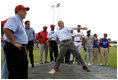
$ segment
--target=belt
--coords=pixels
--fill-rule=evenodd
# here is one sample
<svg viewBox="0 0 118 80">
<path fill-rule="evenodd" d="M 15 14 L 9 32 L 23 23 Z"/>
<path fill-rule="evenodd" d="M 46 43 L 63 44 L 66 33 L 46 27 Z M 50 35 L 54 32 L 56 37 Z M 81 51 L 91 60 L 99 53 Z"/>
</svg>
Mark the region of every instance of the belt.
<svg viewBox="0 0 118 80">
<path fill-rule="evenodd" d="M 33 42 L 33 40 L 29 40 L 31 41 L 27 41 L 29 42 Z"/>
<path fill-rule="evenodd" d="M 65 40 L 60 41 L 62 42 L 66 42 L 71 40 L 72 39 L 69 39 Z"/>
<path fill-rule="evenodd" d="M 107 47 L 101 47 L 104 48 L 109 48 Z"/>
<path fill-rule="evenodd" d="M 10 42 L 5 41 L 6 44 L 9 44 L 14 45 Z M 20 44 L 24 47 L 26 47 L 26 44 Z"/>
<path fill-rule="evenodd" d="M 57 42 L 54 40 L 50 40 L 50 43 L 52 41 L 53 42 Z"/>
<path fill-rule="evenodd" d="M 77 42 L 83 42 L 81 41 L 74 41 Z"/>
</svg>

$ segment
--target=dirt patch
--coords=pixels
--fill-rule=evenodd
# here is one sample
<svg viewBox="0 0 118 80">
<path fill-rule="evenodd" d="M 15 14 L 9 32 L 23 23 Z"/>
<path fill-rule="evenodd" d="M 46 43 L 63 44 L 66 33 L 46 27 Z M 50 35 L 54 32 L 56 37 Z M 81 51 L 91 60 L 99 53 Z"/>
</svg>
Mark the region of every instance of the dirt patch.
<svg viewBox="0 0 118 80">
<path fill-rule="evenodd" d="M 87 72 L 84 70 L 83 70 L 81 66 L 76 64 L 69 64 L 71 65 L 67 64 L 61 64 L 60 69 L 62 69 L 58 72 L 53 73 L 55 74 L 50 74 L 49 71 L 53 69 L 54 66 L 55 65 L 50 63 L 46 64 L 42 64 L 36 63 L 34 68 L 33 69 L 29 63 L 28 76 L 28 78 L 31 79 L 117 79 L 117 69 L 112 68 L 108 67 L 93 65 L 88 68 L 92 71 L 91 72 Z"/>
</svg>

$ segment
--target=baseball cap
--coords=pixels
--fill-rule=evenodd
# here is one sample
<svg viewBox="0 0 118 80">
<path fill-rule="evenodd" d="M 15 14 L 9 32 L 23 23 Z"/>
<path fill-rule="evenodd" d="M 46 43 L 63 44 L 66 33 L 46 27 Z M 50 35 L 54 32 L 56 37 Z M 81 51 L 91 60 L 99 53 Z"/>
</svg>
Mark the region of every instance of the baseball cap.
<svg viewBox="0 0 118 80">
<path fill-rule="evenodd" d="M 1 21 L 1 24 L 4 26 L 8 19 Z"/>
<path fill-rule="evenodd" d="M 86 31 L 89 32 L 91 32 L 91 30 Z"/>
<path fill-rule="evenodd" d="M 94 36 L 99 36 L 96 34 L 94 34 Z"/>
<path fill-rule="evenodd" d="M 45 28 L 49 28 L 46 26 L 42 27 Z"/>
<path fill-rule="evenodd" d="M 22 5 L 17 5 L 15 8 L 15 12 L 21 9 L 26 9 L 24 10 L 28 11 L 31 9 L 29 7 L 25 7 Z"/>
<path fill-rule="evenodd" d="M 50 27 L 54 27 L 56 25 L 51 24 Z"/>
</svg>

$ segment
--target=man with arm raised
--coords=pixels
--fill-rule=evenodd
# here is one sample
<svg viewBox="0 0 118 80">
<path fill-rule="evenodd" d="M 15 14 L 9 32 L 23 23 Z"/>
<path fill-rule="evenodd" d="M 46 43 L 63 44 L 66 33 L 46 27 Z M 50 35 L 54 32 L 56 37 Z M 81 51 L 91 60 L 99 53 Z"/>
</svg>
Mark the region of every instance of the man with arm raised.
<svg viewBox="0 0 118 80">
<path fill-rule="evenodd" d="M 90 72 L 90 71 L 85 64 L 81 56 L 77 50 L 77 49 L 72 40 L 70 39 L 72 38 L 70 32 L 70 30 L 77 30 L 77 27 L 64 27 L 64 22 L 60 20 L 59 22 L 58 20 L 58 25 L 60 28 L 56 33 L 51 36 L 50 37 L 47 41 L 47 43 L 48 43 L 50 39 L 56 36 L 58 37 L 61 43 L 60 46 L 60 53 L 57 58 L 54 68 L 55 71 L 58 71 L 59 69 L 59 67 L 61 63 L 63 58 L 68 50 L 72 53 L 77 60 L 79 60 L 79 61 L 81 64 L 84 70 L 88 71 L 86 72 Z M 87 28 L 85 27 L 79 27 L 80 29 L 87 30 Z"/>
</svg>

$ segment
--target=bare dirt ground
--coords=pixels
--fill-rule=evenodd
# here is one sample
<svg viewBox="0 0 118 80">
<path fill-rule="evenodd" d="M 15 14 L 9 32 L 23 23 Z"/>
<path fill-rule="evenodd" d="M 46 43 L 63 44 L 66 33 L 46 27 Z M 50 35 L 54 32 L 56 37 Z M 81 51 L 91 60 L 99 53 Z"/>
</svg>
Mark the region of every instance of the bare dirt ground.
<svg viewBox="0 0 118 80">
<path fill-rule="evenodd" d="M 49 63 L 47 64 L 42 64 L 36 63 L 34 68 L 33 69 L 29 63 L 28 76 L 28 78 L 31 79 L 117 79 L 117 69 L 112 68 L 108 67 L 100 66 L 95 65 L 89 66 L 89 68 L 91 71 L 92 72 L 87 72 L 84 70 L 83 70 L 81 66 L 76 64 L 69 64 L 71 65 L 67 64 L 61 64 L 60 69 L 62 69 L 58 72 L 53 73 L 55 74 L 51 74 L 49 73 L 51 69 L 52 71 L 54 64 Z"/>
</svg>

